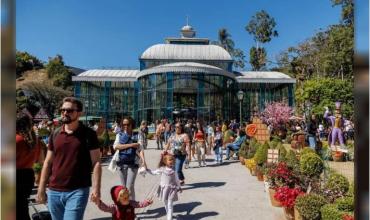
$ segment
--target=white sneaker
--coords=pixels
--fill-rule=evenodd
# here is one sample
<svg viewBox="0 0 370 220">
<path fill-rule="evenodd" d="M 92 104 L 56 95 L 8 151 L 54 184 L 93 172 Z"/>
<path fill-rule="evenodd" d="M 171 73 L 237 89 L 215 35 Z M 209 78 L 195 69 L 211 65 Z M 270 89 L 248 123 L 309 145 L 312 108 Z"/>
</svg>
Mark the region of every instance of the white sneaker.
<svg viewBox="0 0 370 220">
<path fill-rule="evenodd" d="M 207 166 L 206 162 L 204 162 L 203 165 L 205 168 Z"/>
</svg>

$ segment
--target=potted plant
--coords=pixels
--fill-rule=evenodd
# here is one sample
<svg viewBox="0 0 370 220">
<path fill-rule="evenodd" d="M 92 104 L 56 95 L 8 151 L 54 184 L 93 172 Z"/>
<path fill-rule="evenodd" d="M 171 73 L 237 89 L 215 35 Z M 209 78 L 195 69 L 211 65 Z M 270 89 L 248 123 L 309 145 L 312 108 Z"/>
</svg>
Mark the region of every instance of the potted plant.
<svg viewBox="0 0 370 220">
<path fill-rule="evenodd" d="M 304 194 L 298 196 L 295 201 L 294 211 L 295 219 L 304 219 L 315 220 L 320 219 L 320 210 L 322 206 L 323 206 L 328 203 L 327 202 L 324 197 L 316 194 Z"/>
<path fill-rule="evenodd" d="M 337 204 L 325 204 L 321 209 L 321 214 L 322 220 L 335 220 L 349 219 L 353 218 L 353 212 L 349 211 L 344 211 L 339 208 Z"/>
<path fill-rule="evenodd" d="M 262 168 L 263 164 L 267 161 L 267 154 L 269 146 L 267 142 L 266 141 L 263 145 L 259 146 L 253 158 L 254 158 L 257 164 L 256 169 L 257 178 L 259 181 L 263 181 L 263 177 Z"/>
<path fill-rule="evenodd" d="M 280 202 L 280 203 L 284 209 L 284 213 L 287 220 L 293 220 L 294 218 L 294 208 L 296 197 L 305 193 L 299 188 L 289 188 L 288 186 L 284 186 L 282 187 L 278 187 L 274 196 L 275 199 Z"/>
<path fill-rule="evenodd" d="M 287 186 L 292 188 L 296 185 L 298 180 L 292 171 L 284 162 L 281 162 L 267 169 L 266 175 L 267 181 L 269 185 L 269 191 L 270 199 L 272 206 L 281 207 L 281 205 L 277 200 L 276 201 L 274 196 L 276 192 L 275 190 L 279 187 Z"/>
<path fill-rule="evenodd" d="M 333 161 L 337 162 L 341 162 L 343 161 L 344 153 L 340 151 L 332 151 L 332 155 Z"/>
<path fill-rule="evenodd" d="M 245 159 L 245 166 L 249 169 L 252 176 L 255 176 L 256 175 L 255 171 L 256 167 L 256 162 L 253 158 L 251 159 Z"/>
<path fill-rule="evenodd" d="M 323 194 L 327 197 L 330 202 L 332 202 L 336 199 L 342 197 L 346 195 L 349 189 L 349 182 L 347 179 L 347 178 L 340 174 L 336 173 L 332 173 L 329 177 L 324 187 L 324 189 Z"/>
<path fill-rule="evenodd" d="M 36 185 L 38 185 L 40 180 L 40 175 L 42 168 L 42 164 L 40 163 L 35 163 L 34 162 L 33 167 L 34 172 L 35 180 Z"/>
<path fill-rule="evenodd" d="M 246 141 L 244 141 L 241 146 L 238 152 L 239 160 L 243 166 L 244 164 L 245 166 L 245 159 L 247 155 L 247 150 L 249 143 Z"/>
<path fill-rule="evenodd" d="M 313 149 L 309 147 L 305 147 L 301 150 L 300 151 L 300 156 L 310 153 L 315 153 L 315 149 L 314 151 Z"/>
<path fill-rule="evenodd" d="M 303 174 L 309 177 L 311 177 L 320 176 L 320 175 L 323 171 L 324 165 L 322 159 L 315 153 L 309 153 L 302 155 L 300 161 L 300 170 L 302 173 Z"/>
</svg>

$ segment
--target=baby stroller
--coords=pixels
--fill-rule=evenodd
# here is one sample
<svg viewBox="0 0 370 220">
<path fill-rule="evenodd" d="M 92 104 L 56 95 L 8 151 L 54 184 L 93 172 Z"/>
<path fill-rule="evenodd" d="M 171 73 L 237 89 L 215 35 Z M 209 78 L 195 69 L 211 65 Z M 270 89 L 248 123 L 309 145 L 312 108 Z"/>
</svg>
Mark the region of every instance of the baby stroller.
<svg viewBox="0 0 370 220">
<path fill-rule="evenodd" d="M 35 212 L 36 213 L 33 213 L 31 217 L 32 219 L 33 220 L 52 220 L 50 212 L 48 210 L 44 210 L 40 211 L 36 209 L 35 205 L 39 204 L 37 203 L 35 203 L 34 200 L 31 199 L 29 203 L 32 207 Z"/>
</svg>

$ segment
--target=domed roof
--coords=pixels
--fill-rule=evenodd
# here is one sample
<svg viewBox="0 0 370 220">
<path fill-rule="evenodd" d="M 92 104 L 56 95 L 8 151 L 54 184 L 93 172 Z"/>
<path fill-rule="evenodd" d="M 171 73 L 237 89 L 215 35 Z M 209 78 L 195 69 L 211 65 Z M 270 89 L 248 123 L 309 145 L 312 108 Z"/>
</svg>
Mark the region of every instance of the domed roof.
<svg viewBox="0 0 370 220">
<path fill-rule="evenodd" d="M 195 74 L 200 73 L 213 74 L 226 76 L 233 79 L 235 78 L 234 74 L 233 74 L 218 67 L 213 66 L 205 64 L 198 63 L 192 62 L 176 62 L 174 63 L 166 64 L 154 67 L 140 71 L 137 75 L 137 78 L 139 78 L 146 75 L 158 73 L 172 72 L 177 73 L 191 73 Z"/>
<path fill-rule="evenodd" d="M 197 45 L 175 44 L 156 44 L 146 49 L 140 57 L 140 59 L 147 59 L 170 60 L 223 60 L 232 61 L 232 57 L 225 49 L 217 45 Z"/>
</svg>

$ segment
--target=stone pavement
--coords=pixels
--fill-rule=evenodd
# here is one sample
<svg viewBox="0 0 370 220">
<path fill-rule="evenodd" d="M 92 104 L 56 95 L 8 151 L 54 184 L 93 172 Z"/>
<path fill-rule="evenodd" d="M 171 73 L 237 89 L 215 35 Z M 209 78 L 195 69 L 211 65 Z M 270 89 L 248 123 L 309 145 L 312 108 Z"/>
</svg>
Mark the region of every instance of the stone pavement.
<svg viewBox="0 0 370 220">
<path fill-rule="evenodd" d="M 207 156 L 208 167 L 195 168 L 197 162 L 192 162 L 189 169 L 184 169 L 185 183 L 183 187 L 183 191 L 179 196 L 179 201 L 174 203 L 174 219 L 187 219 L 192 220 L 203 219 L 264 220 L 277 220 L 284 219 L 282 208 L 271 207 L 268 194 L 264 190 L 264 186 L 263 182 L 259 182 L 255 176 L 251 176 L 246 168 L 240 165 L 240 161 L 226 161 L 222 166 L 215 166 L 213 160 L 213 156 Z M 145 177 L 138 175 L 136 181 L 135 188 L 137 200 L 143 200 L 151 193 L 154 186 L 159 183 L 160 176 L 145 175 Z M 110 188 L 114 185 L 120 184 L 118 173 L 114 174 L 107 170 L 107 166 L 110 160 L 108 159 L 103 163 L 102 186 L 102 200 L 107 203 L 111 203 L 110 192 Z M 151 206 L 141 209 L 136 209 L 138 219 L 166 219 L 164 206 L 165 205 L 154 196 L 154 202 Z M 148 167 L 152 169 L 156 169 L 159 159 L 160 151 L 156 149 L 155 141 L 149 141 L 148 149 L 145 152 Z M 85 214 L 84 219 L 99 220 L 111 219 L 111 215 L 98 210 L 93 202 L 89 202 Z"/>
</svg>

